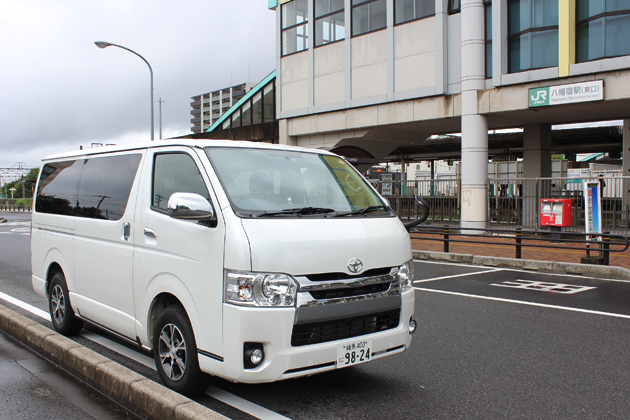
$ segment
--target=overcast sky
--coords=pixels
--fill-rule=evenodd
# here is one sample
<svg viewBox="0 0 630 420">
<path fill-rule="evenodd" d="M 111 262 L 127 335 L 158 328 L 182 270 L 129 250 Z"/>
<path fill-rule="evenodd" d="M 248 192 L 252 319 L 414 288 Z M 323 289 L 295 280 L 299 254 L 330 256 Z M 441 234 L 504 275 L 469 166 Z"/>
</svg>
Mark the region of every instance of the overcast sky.
<svg viewBox="0 0 630 420">
<path fill-rule="evenodd" d="M 87 147 L 94 143 L 126 143 L 150 140 L 150 80 L 148 67 L 139 57 L 119 48 L 98 49 L 94 41 L 105 41 L 130 48 L 145 57 L 154 69 L 154 99 L 162 98 L 162 125 L 164 138 L 191 133 L 190 97 L 247 81 L 258 82 L 275 68 L 275 12 L 268 9 L 265 0 L 0 0 L 0 168 L 12 167 L 17 161 L 39 167 L 42 158 L 50 154 Z M 159 138 L 158 107 L 155 103 L 155 138 Z"/>
</svg>

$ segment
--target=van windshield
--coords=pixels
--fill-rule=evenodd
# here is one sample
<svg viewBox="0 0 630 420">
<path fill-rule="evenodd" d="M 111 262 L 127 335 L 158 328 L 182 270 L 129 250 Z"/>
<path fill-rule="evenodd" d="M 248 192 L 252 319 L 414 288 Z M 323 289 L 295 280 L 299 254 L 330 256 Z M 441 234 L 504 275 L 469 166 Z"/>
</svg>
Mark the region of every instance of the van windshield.
<svg viewBox="0 0 630 420">
<path fill-rule="evenodd" d="M 236 214 L 241 217 L 317 217 L 394 216 L 393 212 L 356 170 L 342 158 L 324 154 L 308 153 L 282 150 L 237 148 L 221 148 L 209 147 L 205 150 L 213 165 Z"/>
</svg>

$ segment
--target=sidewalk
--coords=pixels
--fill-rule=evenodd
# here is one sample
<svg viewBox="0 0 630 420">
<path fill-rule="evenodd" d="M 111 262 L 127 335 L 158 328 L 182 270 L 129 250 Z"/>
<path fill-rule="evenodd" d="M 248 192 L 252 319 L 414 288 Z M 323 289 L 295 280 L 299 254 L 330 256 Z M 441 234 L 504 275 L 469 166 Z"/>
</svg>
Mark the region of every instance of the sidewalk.
<svg viewBox="0 0 630 420">
<path fill-rule="evenodd" d="M 515 259 L 515 246 L 499 245 L 499 243 L 514 244 L 514 238 L 486 237 L 488 238 L 457 238 L 476 242 L 489 240 L 497 243 L 492 245 L 471 243 L 451 243 L 449 253 Z M 530 247 L 522 247 L 522 259 L 527 260 L 581 264 L 580 259 L 586 256 L 586 250 L 553 249 Z M 443 235 L 431 235 L 412 233 L 411 237 L 412 249 L 419 251 L 444 252 L 443 242 L 423 239 L 419 238 L 433 238 L 442 239 Z M 630 269 L 630 248 L 622 253 L 616 252 L 610 252 L 610 267 L 615 266 Z M 558 245 L 567 246 L 584 247 L 584 244 L 562 243 Z M 524 237 L 523 244 L 542 244 L 541 242 L 535 241 L 528 242 Z M 597 252 L 592 252 L 591 256 L 596 256 Z"/>
</svg>

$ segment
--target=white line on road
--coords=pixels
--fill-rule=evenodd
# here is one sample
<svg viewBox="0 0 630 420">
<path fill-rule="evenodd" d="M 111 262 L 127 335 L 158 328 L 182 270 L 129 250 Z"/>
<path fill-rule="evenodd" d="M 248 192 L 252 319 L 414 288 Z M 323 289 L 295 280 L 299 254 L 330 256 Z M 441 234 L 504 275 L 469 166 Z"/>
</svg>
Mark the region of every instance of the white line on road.
<svg viewBox="0 0 630 420">
<path fill-rule="evenodd" d="M 51 319 L 49 313 L 29 304 L 12 297 L 1 292 L 0 293 L 0 298 L 33 314 L 46 320 L 50 321 Z"/>
<path fill-rule="evenodd" d="M 211 385 L 205 392 L 209 396 L 235 408 L 251 416 L 264 420 L 290 420 L 289 418 L 230 393 L 224 390 Z M 147 356 L 97 334 L 83 329 L 80 335 L 90 340 L 154 370 L 155 370 L 154 360 Z M 34 306 L 0 292 L 0 299 L 19 307 L 37 316 L 50 321 L 50 314 Z"/>
<path fill-rule="evenodd" d="M 500 269 L 492 269 L 483 271 L 467 273 L 460 274 L 447 276 L 438 277 L 429 279 L 421 280 L 417 280 L 412 283 L 422 283 L 453 278 L 469 276 L 488 273 L 498 272 L 504 270 L 499 268 Z"/>
<path fill-rule="evenodd" d="M 611 278 L 605 278 L 586 276 L 578 273 L 578 274 L 551 272 L 533 270 L 519 269 L 501 267 L 500 270 L 534 274 L 543 275 L 567 277 L 586 279 L 590 279 L 602 281 L 620 282 L 625 283 L 630 283 L 630 280 L 617 279 Z M 436 264 L 460 267 L 467 267 L 480 269 L 483 268 L 493 268 L 489 266 L 465 264 L 454 262 L 432 261 L 427 260 L 415 259 L 413 261 L 419 263 Z"/>
<path fill-rule="evenodd" d="M 415 287 L 416 290 L 437 293 L 474 298 L 494 301 L 526 305 L 531 306 L 549 308 L 589 314 L 601 315 L 619 318 L 630 319 L 630 315 L 619 314 L 597 311 L 554 305 L 545 304 L 523 301 L 476 295 L 447 291 L 423 288 Z"/>
</svg>

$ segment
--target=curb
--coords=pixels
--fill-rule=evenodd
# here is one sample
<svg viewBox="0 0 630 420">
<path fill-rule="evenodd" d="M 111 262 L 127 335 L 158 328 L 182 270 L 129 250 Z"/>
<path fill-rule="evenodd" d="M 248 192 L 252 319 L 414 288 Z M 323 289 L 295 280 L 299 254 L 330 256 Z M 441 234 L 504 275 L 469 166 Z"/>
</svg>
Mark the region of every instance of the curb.
<svg viewBox="0 0 630 420">
<path fill-rule="evenodd" d="M 630 270 L 623 267 L 581 264 L 509 258 L 493 257 L 451 253 L 422 251 L 413 250 L 413 258 L 421 260 L 462 263 L 466 264 L 484 266 L 525 269 L 526 270 L 545 271 L 566 274 L 579 274 L 615 278 L 630 279 Z"/>
<path fill-rule="evenodd" d="M 227 418 L 111 360 L 69 339 L 34 321 L 0 305 L 0 329 L 36 352 L 139 416 L 146 419 L 163 419 L 186 420 L 202 419 L 222 420 Z"/>
</svg>

